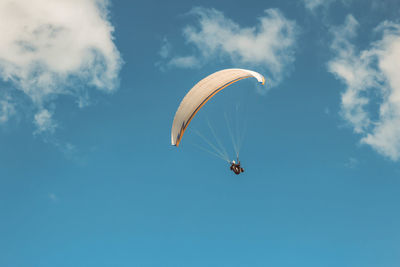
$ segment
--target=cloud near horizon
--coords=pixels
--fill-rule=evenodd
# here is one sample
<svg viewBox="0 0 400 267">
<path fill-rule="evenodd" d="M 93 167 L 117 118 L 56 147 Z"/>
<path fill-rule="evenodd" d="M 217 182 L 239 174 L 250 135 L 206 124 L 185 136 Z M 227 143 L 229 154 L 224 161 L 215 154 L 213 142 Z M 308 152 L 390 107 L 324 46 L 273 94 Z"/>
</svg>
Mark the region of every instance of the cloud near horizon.
<svg viewBox="0 0 400 267">
<path fill-rule="evenodd" d="M 295 22 L 287 19 L 278 9 L 265 9 L 263 16 L 259 17 L 257 25 L 250 27 L 242 27 L 238 24 L 225 16 L 222 12 L 212 8 L 206 8 L 199 7 L 191 9 L 189 15 L 196 18 L 196 23 L 185 27 L 183 30 L 184 41 L 195 48 L 194 53 L 190 55 L 172 55 L 171 50 L 171 45 L 165 38 L 160 51 L 160 55 L 163 59 L 166 67 L 197 68 L 202 66 L 214 60 L 218 60 L 223 62 L 227 61 L 240 67 L 242 66 L 260 68 L 266 72 L 267 83 L 271 86 L 276 86 L 286 74 L 294 60 L 295 44 L 299 29 Z"/>
<path fill-rule="evenodd" d="M 344 24 L 331 30 L 334 36 L 331 48 L 336 55 L 328 64 L 328 70 L 345 84 L 346 88 L 341 97 L 341 113 L 343 117 L 353 128 L 354 132 L 362 136 L 360 142 L 369 145 L 379 153 L 395 161 L 400 160 L 400 78 L 399 74 L 400 66 L 400 24 L 384 21 L 374 29 L 374 34 L 382 37 L 380 39 L 369 44 L 368 48 L 364 50 L 358 49 L 354 43 L 359 25 L 357 21 L 352 15 L 348 15 Z"/>
<path fill-rule="evenodd" d="M 53 133 L 58 123 L 53 118 L 55 105 L 54 100 L 63 95 L 74 96 L 80 108 L 88 103 L 88 88 L 93 88 L 106 92 L 113 92 L 118 86 L 118 75 L 122 61 L 119 53 L 114 43 L 112 34 L 114 30 L 108 19 L 108 0 L 38 0 L 34 1 L 24 0 L 5 0 L 0 2 L 0 30 L 2 37 L 0 44 L 0 78 L 7 87 L 3 86 L 2 90 L 8 92 L 0 95 L 0 123 L 6 123 L 18 110 L 19 106 L 14 103 L 24 102 L 15 100 L 26 99 L 33 108 L 34 113 L 31 117 L 37 128 L 36 133 Z"/>
</svg>

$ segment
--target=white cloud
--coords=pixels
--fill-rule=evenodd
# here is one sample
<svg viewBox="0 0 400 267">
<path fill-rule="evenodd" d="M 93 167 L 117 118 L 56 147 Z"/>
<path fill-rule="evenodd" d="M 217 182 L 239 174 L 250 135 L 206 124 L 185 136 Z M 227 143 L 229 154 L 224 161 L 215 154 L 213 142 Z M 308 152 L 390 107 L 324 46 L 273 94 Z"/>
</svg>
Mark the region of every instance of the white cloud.
<svg viewBox="0 0 400 267">
<path fill-rule="evenodd" d="M 351 41 L 356 35 L 358 23 L 353 16 L 349 15 L 344 25 L 333 29 L 334 39 L 331 47 L 336 55 L 328 64 L 329 71 L 346 84 L 346 88 L 342 95 L 342 115 L 353 127 L 354 131 L 362 136 L 361 143 L 368 144 L 377 151 L 393 160 L 398 160 L 400 156 L 400 78 L 399 74 L 400 66 L 400 25 L 386 21 L 380 24 L 375 30 L 375 34 L 382 35 L 381 39 L 370 44 L 367 50 L 359 50 Z M 372 108 L 378 106 L 377 111 Z"/>
<path fill-rule="evenodd" d="M 27 95 L 37 112 L 34 121 L 38 127 L 38 131 L 54 130 L 54 127 L 46 127 L 47 123 L 37 121 L 44 116 L 45 106 L 50 104 L 55 98 L 61 95 L 71 95 L 77 98 L 80 104 L 87 94 L 87 87 L 91 87 L 108 92 L 114 91 L 118 84 L 118 74 L 121 64 L 120 56 L 113 42 L 112 32 L 113 28 L 108 20 L 107 7 L 108 0 L 34 0 L 1 0 L 0 5 L 0 31 L 1 35 L 0 50 L 0 78 L 5 82 L 10 82 L 19 93 L 14 92 L 14 96 Z"/>
<path fill-rule="evenodd" d="M 196 49 L 194 55 L 180 55 L 171 57 L 165 65 L 187 68 L 199 67 L 213 60 L 230 61 L 231 63 L 240 66 L 258 67 L 267 71 L 267 75 L 270 79 L 269 84 L 273 86 L 280 82 L 287 70 L 289 65 L 294 61 L 294 47 L 298 29 L 295 22 L 287 19 L 278 9 L 269 9 L 265 10 L 264 15 L 258 18 L 258 25 L 250 27 L 242 27 L 231 19 L 225 17 L 223 13 L 217 10 L 197 7 L 193 9 L 189 14 L 197 19 L 196 25 L 188 25 L 183 29 L 183 33 L 186 43 L 193 46 Z"/>
</svg>

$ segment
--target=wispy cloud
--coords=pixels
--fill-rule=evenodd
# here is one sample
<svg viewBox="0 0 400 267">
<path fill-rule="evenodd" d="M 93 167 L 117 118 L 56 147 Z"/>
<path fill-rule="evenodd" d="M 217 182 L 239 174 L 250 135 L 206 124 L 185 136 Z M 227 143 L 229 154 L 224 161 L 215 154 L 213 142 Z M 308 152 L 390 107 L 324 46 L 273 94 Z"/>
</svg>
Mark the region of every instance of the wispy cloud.
<svg viewBox="0 0 400 267">
<path fill-rule="evenodd" d="M 5 123 L 15 114 L 15 105 L 9 95 L 6 95 L 1 98 L 0 99 L 0 124 Z"/>
<path fill-rule="evenodd" d="M 165 36 L 162 41 L 162 44 L 160 49 L 159 54 L 163 59 L 168 58 L 171 52 L 171 45 L 167 38 Z"/>
<path fill-rule="evenodd" d="M 348 6 L 355 0 L 302 0 L 303 4 L 304 4 L 305 8 L 314 13 L 315 12 L 318 10 L 323 9 L 328 9 L 333 3 L 338 2 L 346 6 Z"/>
<path fill-rule="evenodd" d="M 327 5 L 331 3 L 333 1 L 331 0 L 303 0 L 303 2 L 305 6 L 308 10 L 313 11 L 317 8 L 323 5 Z"/>
<path fill-rule="evenodd" d="M 336 56 L 328 63 L 329 70 L 347 86 L 341 97 L 341 108 L 344 119 L 350 123 L 356 133 L 362 136 L 361 143 L 368 144 L 377 151 L 393 160 L 398 160 L 400 156 L 400 78 L 399 74 L 400 66 L 400 25 L 388 21 L 382 22 L 373 32 L 380 36 L 379 40 L 371 43 L 367 49 L 363 50 L 357 48 L 354 44 L 354 39 L 357 35 L 358 21 L 350 14 L 343 25 L 332 30 L 334 37 L 331 47 Z"/>
<path fill-rule="evenodd" d="M 52 193 L 50 193 L 49 192 L 48 197 L 52 202 L 57 202 L 59 199 L 56 194 Z"/>
<path fill-rule="evenodd" d="M 48 132 L 49 133 L 54 133 L 55 130 L 57 126 L 57 123 L 53 121 L 52 114 L 46 109 L 42 109 L 42 110 L 34 115 L 34 122 L 37 127 L 36 133 Z"/>
<path fill-rule="evenodd" d="M 358 159 L 352 157 L 351 156 L 345 164 L 345 167 L 352 169 L 356 168 L 356 167 L 359 163 Z"/>
<path fill-rule="evenodd" d="M 171 66 L 183 68 L 196 68 L 200 66 L 201 64 L 200 60 L 195 56 L 191 55 L 187 56 L 177 56 L 172 58 L 168 63 L 169 66 Z"/>
<path fill-rule="evenodd" d="M 259 67 L 266 71 L 269 79 L 269 85 L 273 86 L 278 84 L 284 76 L 290 65 L 294 60 L 295 41 L 299 30 L 295 22 L 288 19 L 277 9 L 269 9 L 265 10 L 264 15 L 258 18 L 258 24 L 252 27 L 242 27 L 232 20 L 228 18 L 221 12 L 215 9 L 210 9 L 198 7 L 190 10 L 189 15 L 196 18 L 196 23 L 191 25 L 186 26 L 183 30 L 183 35 L 187 44 L 193 47 L 195 52 L 189 55 L 176 55 L 168 54 L 169 57 L 164 57 L 165 65 L 170 67 L 193 68 L 200 67 L 209 62 L 216 60 L 230 62 L 239 66 Z M 165 42 L 161 48 L 160 54 L 165 55 Z"/>
<path fill-rule="evenodd" d="M 2 0 L 0 4 L 0 30 L 1 34 L 0 51 L 0 79 L 9 84 L 15 89 L 10 91 L 12 98 L 28 98 L 36 113 L 32 117 L 38 133 L 45 132 L 54 132 L 56 125 L 53 115 L 47 106 L 52 105 L 54 111 L 54 99 L 63 95 L 69 95 L 75 97 L 80 106 L 84 106 L 88 93 L 87 88 L 94 88 L 107 92 L 113 92 L 118 85 L 118 75 L 121 65 L 120 55 L 113 42 L 113 28 L 108 19 L 107 0 L 38 0 L 34 1 L 24 0 Z M 19 106 L 12 106 L 10 101 L 3 97 L 0 101 L 1 119 L 5 122 Z"/>
</svg>

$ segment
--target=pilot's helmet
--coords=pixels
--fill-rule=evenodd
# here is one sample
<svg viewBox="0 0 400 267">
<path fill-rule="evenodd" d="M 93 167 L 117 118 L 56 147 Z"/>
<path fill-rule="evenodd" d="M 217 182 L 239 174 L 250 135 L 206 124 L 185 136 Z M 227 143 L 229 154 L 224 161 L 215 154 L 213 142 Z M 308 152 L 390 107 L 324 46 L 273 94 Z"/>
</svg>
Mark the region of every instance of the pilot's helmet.
<svg viewBox="0 0 400 267">
<path fill-rule="evenodd" d="M 233 160 L 232 163 L 235 164 L 237 163 Z"/>
</svg>

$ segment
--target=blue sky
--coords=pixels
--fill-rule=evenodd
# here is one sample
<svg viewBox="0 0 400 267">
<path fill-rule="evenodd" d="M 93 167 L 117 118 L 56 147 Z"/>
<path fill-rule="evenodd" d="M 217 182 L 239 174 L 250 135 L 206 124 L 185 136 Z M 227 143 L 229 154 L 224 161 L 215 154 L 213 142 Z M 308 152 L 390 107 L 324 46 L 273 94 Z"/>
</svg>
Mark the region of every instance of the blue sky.
<svg viewBox="0 0 400 267">
<path fill-rule="evenodd" d="M 400 67 L 400 3 L 396 0 L 374 1 L 348 0 L 248 1 L 234 3 L 230 1 L 115 1 L 91 0 L 79 1 L 61 0 L 5 1 L 0 5 L 0 112 L 0 266 L 285 266 L 397 267 L 400 263 L 400 241 L 398 204 L 400 200 L 400 82 L 398 74 Z M 183 96 L 198 81 L 217 70 L 236 67 L 252 69 L 265 75 L 269 85 L 260 88 L 253 79 L 243 80 L 220 93 L 199 112 L 187 131 L 179 148 L 170 146 L 170 131 L 174 114 Z M 211 138 L 208 120 L 233 157 L 232 146 L 223 113 L 238 120 L 246 133 L 240 156 L 246 173 L 236 176 L 229 170 L 229 164 L 195 147 L 208 145 L 194 132 L 198 131 Z"/>
</svg>

